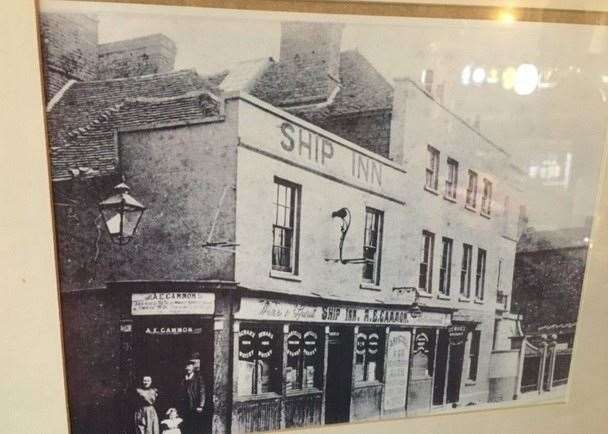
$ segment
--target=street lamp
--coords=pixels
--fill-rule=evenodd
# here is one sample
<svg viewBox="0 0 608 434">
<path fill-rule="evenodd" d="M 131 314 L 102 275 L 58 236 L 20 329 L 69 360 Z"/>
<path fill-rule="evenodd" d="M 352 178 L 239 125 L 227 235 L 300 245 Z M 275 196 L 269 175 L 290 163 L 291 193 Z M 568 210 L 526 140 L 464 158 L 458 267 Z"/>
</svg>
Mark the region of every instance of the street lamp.
<svg viewBox="0 0 608 434">
<path fill-rule="evenodd" d="M 146 208 L 129 194 L 130 188 L 124 183 L 120 183 L 114 187 L 114 194 L 98 204 L 99 210 L 112 241 L 113 242 L 120 245 L 125 245 L 132 239 L 143 213 Z"/>
</svg>

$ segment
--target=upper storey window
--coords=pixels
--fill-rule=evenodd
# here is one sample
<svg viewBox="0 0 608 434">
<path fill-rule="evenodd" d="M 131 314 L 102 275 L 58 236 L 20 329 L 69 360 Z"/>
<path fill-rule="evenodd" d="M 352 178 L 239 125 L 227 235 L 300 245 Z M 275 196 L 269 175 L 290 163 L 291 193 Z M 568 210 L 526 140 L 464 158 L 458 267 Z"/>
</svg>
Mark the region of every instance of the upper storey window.
<svg viewBox="0 0 608 434">
<path fill-rule="evenodd" d="M 493 187 L 491 181 L 487 179 L 483 179 L 483 188 L 481 206 L 481 212 L 489 216 L 491 212 L 492 198 L 492 193 Z"/>
<path fill-rule="evenodd" d="M 365 261 L 363 267 L 363 281 L 377 285 L 379 284 L 380 276 L 381 246 L 382 241 L 383 215 L 382 211 L 367 207 L 366 209 L 363 254 Z"/>
<path fill-rule="evenodd" d="M 468 183 L 466 195 L 466 205 L 472 208 L 476 208 L 477 204 L 478 177 L 477 173 L 472 170 L 468 170 Z"/>
<path fill-rule="evenodd" d="M 275 215 L 273 227 L 272 268 L 279 271 L 295 274 L 297 274 L 297 263 L 298 259 L 297 250 L 297 239 L 300 186 L 275 177 L 275 196 L 274 201 Z"/>
<path fill-rule="evenodd" d="M 448 167 L 448 171 L 447 178 L 445 182 L 445 196 L 451 199 L 456 199 L 458 180 L 458 162 L 448 157 L 447 163 Z"/>
<path fill-rule="evenodd" d="M 425 184 L 426 188 L 435 191 L 437 190 L 438 186 L 439 164 L 440 152 L 436 149 L 431 146 L 427 146 L 428 158 L 426 170 L 426 182 Z"/>
</svg>

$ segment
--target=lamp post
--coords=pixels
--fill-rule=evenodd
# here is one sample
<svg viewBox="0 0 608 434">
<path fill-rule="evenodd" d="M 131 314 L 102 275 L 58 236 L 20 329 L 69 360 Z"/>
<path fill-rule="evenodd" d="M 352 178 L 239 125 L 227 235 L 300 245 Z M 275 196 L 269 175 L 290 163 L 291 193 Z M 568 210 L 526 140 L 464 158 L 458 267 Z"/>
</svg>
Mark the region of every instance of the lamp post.
<svg viewBox="0 0 608 434">
<path fill-rule="evenodd" d="M 128 243 L 132 238 L 142 217 L 143 213 L 146 208 L 129 194 L 130 188 L 124 183 L 120 183 L 114 187 L 114 194 L 99 203 L 99 210 L 112 241 L 117 244 L 124 245 Z"/>
</svg>

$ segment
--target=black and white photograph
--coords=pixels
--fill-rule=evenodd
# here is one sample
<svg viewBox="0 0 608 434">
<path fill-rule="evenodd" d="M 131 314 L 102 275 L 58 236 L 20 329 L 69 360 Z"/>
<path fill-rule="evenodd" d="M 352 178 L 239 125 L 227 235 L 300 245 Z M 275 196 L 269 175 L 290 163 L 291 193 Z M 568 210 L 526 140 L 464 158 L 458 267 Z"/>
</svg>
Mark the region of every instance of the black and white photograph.
<svg viewBox="0 0 608 434">
<path fill-rule="evenodd" d="M 322 14 L 44 0 L 38 15 L 66 387 L 71 434 L 237 434 L 322 426 L 567 401 L 580 306 L 608 130 L 608 24 L 523 21 L 507 11 L 491 20 Z"/>
</svg>

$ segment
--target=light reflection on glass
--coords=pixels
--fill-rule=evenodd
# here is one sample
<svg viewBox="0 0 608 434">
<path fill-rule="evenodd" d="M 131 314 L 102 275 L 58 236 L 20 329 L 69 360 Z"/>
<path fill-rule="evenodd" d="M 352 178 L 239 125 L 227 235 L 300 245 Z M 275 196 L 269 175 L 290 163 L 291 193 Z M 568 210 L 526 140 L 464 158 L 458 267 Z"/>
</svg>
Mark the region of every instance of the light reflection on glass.
<svg viewBox="0 0 608 434">
<path fill-rule="evenodd" d="M 516 73 L 514 88 L 515 92 L 519 95 L 529 95 L 533 93 L 536 89 L 538 85 L 539 81 L 539 75 L 538 70 L 536 66 L 532 64 L 522 64 L 517 68 Z"/>
<path fill-rule="evenodd" d="M 481 84 L 485 81 L 486 75 L 485 69 L 481 67 L 477 67 L 473 72 L 472 76 L 473 82 L 477 84 Z"/>
<path fill-rule="evenodd" d="M 504 70 L 503 71 L 501 81 L 502 79 L 502 86 L 505 90 L 509 90 L 513 89 L 515 83 L 517 72 L 515 68 L 513 67 L 509 67 Z"/>
<path fill-rule="evenodd" d="M 461 80 L 462 84 L 466 86 L 466 85 L 470 84 L 471 76 L 471 67 L 472 66 L 468 65 L 464 67 L 462 72 L 461 75 Z"/>
</svg>

